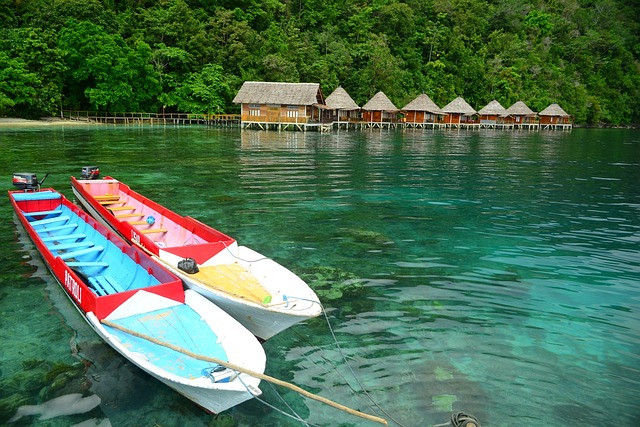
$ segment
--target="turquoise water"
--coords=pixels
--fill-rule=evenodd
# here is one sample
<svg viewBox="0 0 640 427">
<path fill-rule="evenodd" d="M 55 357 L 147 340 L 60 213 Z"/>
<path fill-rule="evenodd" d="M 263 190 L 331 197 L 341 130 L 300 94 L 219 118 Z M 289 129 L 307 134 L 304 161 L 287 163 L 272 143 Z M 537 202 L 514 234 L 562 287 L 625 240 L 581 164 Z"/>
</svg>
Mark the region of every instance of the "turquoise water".
<svg viewBox="0 0 640 427">
<path fill-rule="evenodd" d="M 445 131 L 372 131 L 329 133 L 260 132 L 198 127 L 89 127 L 0 128 L 1 173 L 9 190 L 12 171 L 52 172 L 45 182 L 72 198 L 68 177 L 91 163 L 168 207 L 208 223 L 303 276 L 320 295 L 332 329 L 322 317 L 294 327 L 266 342 L 267 373 L 355 409 L 388 418 L 390 425 L 427 426 L 447 422 L 454 410 L 474 414 L 484 426 L 640 425 L 637 397 L 640 384 L 640 131 L 575 129 L 571 132 Z M 103 402 L 89 412 L 43 420 L 28 415 L 12 425 L 63 426 L 107 418 L 113 426 L 263 426 L 302 425 L 255 400 L 212 418 L 186 400 L 127 364 L 86 326 L 14 224 L 8 198 L 0 205 L 0 234 L 5 243 L 0 247 L 0 424 L 12 416 L 19 405 L 34 405 L 67 393 L 98 394 Z M 272 405 L 298 415 L 311 425 L 336 426 L 376 425 L 263 382 L 264 399 Z"/>
</svg>

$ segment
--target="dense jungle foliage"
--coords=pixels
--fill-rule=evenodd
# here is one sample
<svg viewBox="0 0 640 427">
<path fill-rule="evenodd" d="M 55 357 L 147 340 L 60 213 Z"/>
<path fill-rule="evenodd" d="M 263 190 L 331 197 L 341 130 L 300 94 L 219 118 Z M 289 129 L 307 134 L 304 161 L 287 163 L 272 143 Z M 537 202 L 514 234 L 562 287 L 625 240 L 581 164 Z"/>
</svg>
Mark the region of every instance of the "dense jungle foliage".
<svg viewBox="0 0 640 427">
<path fill-rule="evenodd" d="M 423 92 L 442 107 L 459 95 L 478 110 L 495 98 L 506 108 L 519 99 L 538 112 L 554 101 L 575 117 L 576 123 L 622 125 L 640 123 L 640 2 L 623 0 L 165 0 L 0 0 L 0 116 L 32 118 L 59 114 L 61 109 L 119 112 L 155 112 L 232 113 L 240 109 L 231 102 L 243 81 L 319 82 L 326 97 L 340 84 L 360 106 L 381 90 L 400 108 Z"/>
</svg>

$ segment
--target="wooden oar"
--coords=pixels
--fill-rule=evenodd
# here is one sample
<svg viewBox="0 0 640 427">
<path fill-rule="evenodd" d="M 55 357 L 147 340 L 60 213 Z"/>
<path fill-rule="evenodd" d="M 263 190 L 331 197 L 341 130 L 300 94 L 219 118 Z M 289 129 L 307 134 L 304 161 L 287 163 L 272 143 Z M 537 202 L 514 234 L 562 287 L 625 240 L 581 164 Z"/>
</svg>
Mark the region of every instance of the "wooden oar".
<svg viewBox="0 0 640 427">
<path fill-rule="evenodd" d="M 159 340 L 148 335 L 142 334 L 107 320 L 103 319 L 101 323 L 129 334 L 182 353 L 196 359 L 218 364 L 225 367 L 271 383 L 285 387 L 309 398 L 326 404 L 335 408 L 356 416 L 386 425 L 388 425 L 388 421 L 382 418 L 363 413 L 309 392 L 295 385 L 264 374 L 250 370 L 234 364 L 215 358 L 197 354 L 183 348 Z"/>
</svg>

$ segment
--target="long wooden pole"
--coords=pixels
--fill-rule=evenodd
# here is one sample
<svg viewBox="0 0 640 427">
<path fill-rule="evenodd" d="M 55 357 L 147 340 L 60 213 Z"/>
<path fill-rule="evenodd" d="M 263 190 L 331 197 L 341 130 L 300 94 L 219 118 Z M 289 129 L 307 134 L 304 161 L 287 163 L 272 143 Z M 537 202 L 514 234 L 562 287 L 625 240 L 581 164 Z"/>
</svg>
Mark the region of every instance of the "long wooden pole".
<svg viewBox="0 0 640 427">
<path fill-rule="evenodd" d="M 159 340 L 148 335 L 142 334 L 107 320 L 103 319 L 101 323 L 129 334 L 171 349 L 187 355 L 195 359 L 201 360 L 218 364 L 225 367 L 271 383 L 285 387 L 311 399 L 324 403 L 335 408 L 356 416 L 388 426 L 387 420 L 382 418 L 363 413 L 307 391 L 295 385 L 264 374 L 247 369 L 238 365 L 215 358 L 194 353 L 186 349 Z"/>
</svg>

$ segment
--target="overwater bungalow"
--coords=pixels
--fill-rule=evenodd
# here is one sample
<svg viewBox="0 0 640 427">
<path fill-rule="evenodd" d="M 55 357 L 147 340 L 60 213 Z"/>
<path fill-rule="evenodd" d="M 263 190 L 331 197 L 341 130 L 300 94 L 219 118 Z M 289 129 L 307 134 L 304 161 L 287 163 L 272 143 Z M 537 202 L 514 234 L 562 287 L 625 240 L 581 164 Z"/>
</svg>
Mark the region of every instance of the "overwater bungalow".
<svg viewBox="0 0 640 427">
<path fill-rule="evenodd" d="M 330 114 L 330 120 L 339 128 L 343 127 L 348 128 L 350 124 L 354 124 L 354 127 L 360 119 L 360 108 L 345 90 L 341 86 L 336 89 L 327 97 L 325 102 Z"/>
<path fill-rule="evenodd" d="M 509 107 L 506 111 L 508 115 L 507 122 L 512 124 L 515 129 L 538 129 L 537 117 L 536 113 L 531 110 L 523 101 L 518 101 Z"/>
<path fill-rule="evenodd" d="M 479 127 L 479 122 L 474 118 L 477 113 L 476 110 L 471 107 L 462 97 L 458 97 L 442 108 L 442 111 L 447 114 L 445 121 L 446 127 L 454 128 L 467 127 Z"/>
<path fill-rule="evenodd" d="M 388 128 L 397 127 L 398 120 L 397 119 L 398 109 L 381 90 L 362 107 L 363 117 L 363 121 L 367 127 L 377 127 L 381 128 L 388 127 Z"/>
<path fill-rule="evenodd" d="M 553 129 L 572 130 L 572 117 L 568 114 L 557 104 L 553 103 L 543 110 L 538 113 L 539 119 L 539 124 L 542 129 Z"/>
<path fill-rule="evenodd" d="M 510 127 L 512 125 L 506 124 L 506 120 L 507 114 L 506 110 L 497 100 L 493 100 L 480 110 L 478 112 L 480 123 L 480 128 L 499 128 Z"/>
<path fill-rule="evenodd" d="M 241 105 L 241 127 L 246 128 L 251 127 L 261 129 L 274 128 L 280 130 L 290 129 L 305 130 L 311 127 L 321 126 L 322 113 L 325 109 L 325 102 L 319 83 L 249 82 L 244 83 L 232 102 Z"/>
<path fill-rule="evenodd" d="M 402 108 L 402 110 L 405 114 L 405 127 L 424 128 L 434 128 L 444 126 L 444 117 L 447 115 L 426 94 L 421 94 Z"/>
</svg>

